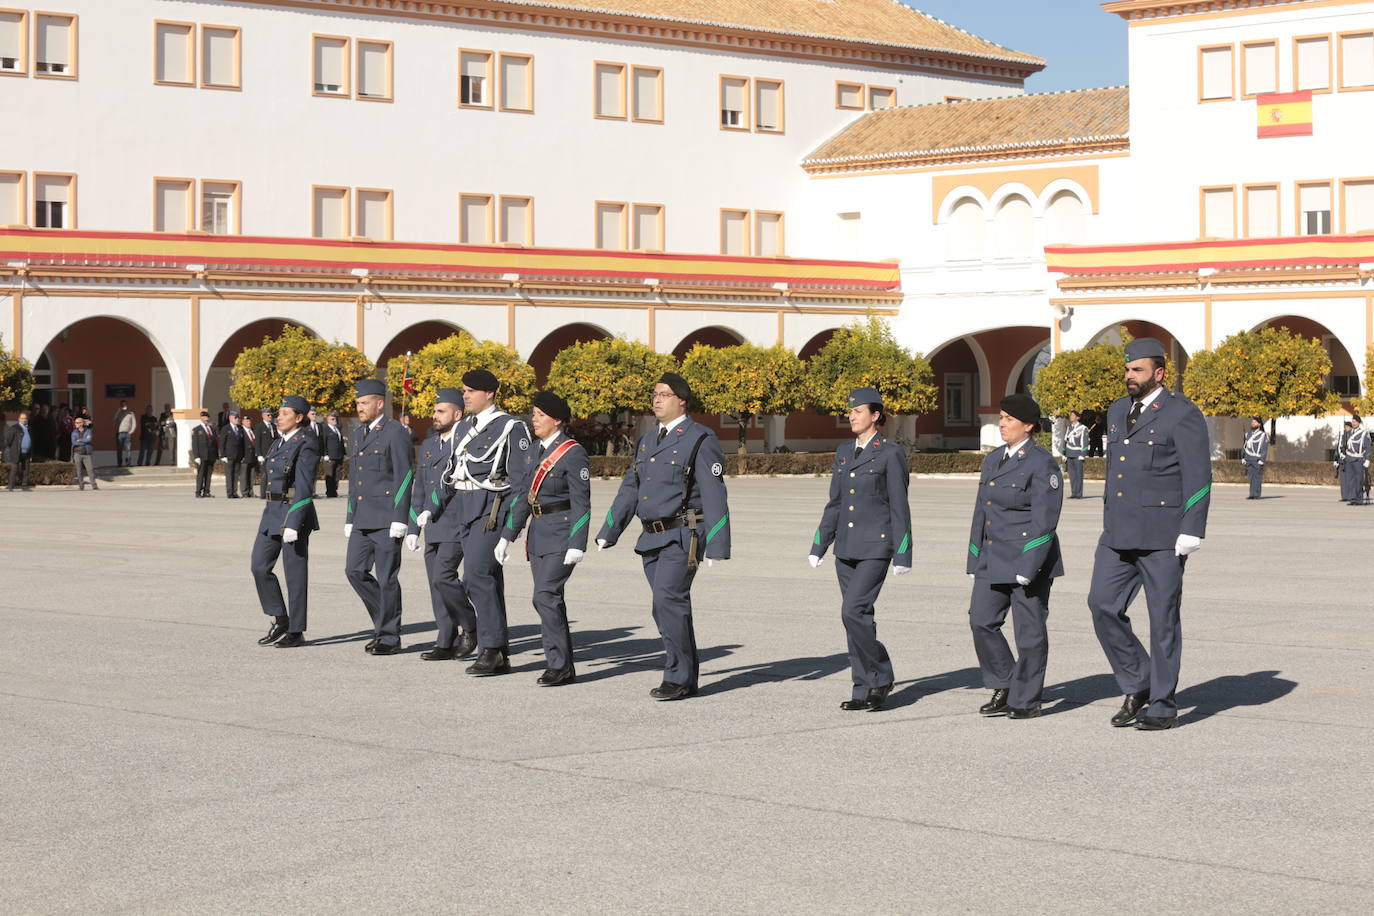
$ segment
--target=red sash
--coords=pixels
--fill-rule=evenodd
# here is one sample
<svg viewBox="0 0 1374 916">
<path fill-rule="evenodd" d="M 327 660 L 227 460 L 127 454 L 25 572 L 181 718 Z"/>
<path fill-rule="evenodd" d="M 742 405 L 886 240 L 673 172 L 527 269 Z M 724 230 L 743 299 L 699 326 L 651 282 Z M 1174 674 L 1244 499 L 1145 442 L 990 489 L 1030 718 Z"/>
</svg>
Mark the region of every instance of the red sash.
<svg viewBox="0 0 1374 916">
<path fill-rule="evenodd" d="M 541 461 L 537 472 L 530 487 L 529 498 L 531 502 L 535 501 L 541 485 L 548 473 L 577 443 L 573 440 L 569 439 L 557 446 L 555 450 Z"/>
</svg>

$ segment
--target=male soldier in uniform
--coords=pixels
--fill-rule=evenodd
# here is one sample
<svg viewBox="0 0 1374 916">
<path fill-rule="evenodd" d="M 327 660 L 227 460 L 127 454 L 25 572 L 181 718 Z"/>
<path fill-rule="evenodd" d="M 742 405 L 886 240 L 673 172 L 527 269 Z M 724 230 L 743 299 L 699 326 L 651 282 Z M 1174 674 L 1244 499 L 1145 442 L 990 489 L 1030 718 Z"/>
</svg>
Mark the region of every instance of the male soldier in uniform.
<svg viewBox="0 0 1374 916">
<path fill-rule="evenodd" d="M 1340 502 L 1346 502 L 1346 491 L 1344 461 L 1346 450 L 1352 427 L 1348 419 L 1343 422 L 1343 427 L 1338 437 L 1333 464 L 1338 484 Z"/>
<path fill-rule="evenodd" d="M 437 632 L 436 647 L 421 654 L 423 660 L 450 660 L 470 656 L 476 648 L 477 617 L 457 571 L 463 559 L 458 512 L 445 512 L 450 507 L 455 491 L 443 483 L 455 451 L 455 429 L 462 412 L 462 392 L 453 388 L 439 388 L 433 414 L 433 432 L 422 445 L 417 463 L 417 474 L 411 497 L 406 545 L 412 552 L 419 549 L 418 538 L 423 529 L 425 539 L 424 560 Z"/>
<path fill-rule="evenodd" d="M 1069 417 L 1070 425 L 1066 435 L 1063 450 L 1066 461 L 1066 469 L 1070 484 L 1070 499 L 1083 499 L 1083 480 L 1084 462 L 1089 449 L 1089 428 L 1081 422 L 1081 414 L 1076 411 L 1070 411 Z"/>
<path fill-rule="evenodd" d="M 258 450 L 258 437 L 261 431 L 254 427 L 252 413 L 244 414 L 241 420 L 241 428 L 244 438 L 243 459 L 241 465 L 241 497 L 247 499 L 254 498 L 253 484 L 255 473 L 261 466 Z"/>
<path fill-rule="evenodd" d="M 697 694 L 699 667 L 692 615 L 691 586 L 700 560 L 730 559 L 730 534 L 727 494 L 723 478 L 724 459 L 716 434 L 686 416 L 692 395 L 687 381 L 671 371 L 658 380 L 653 395 L 653 412 L 660 423 L 642 437 L 597 540 L 599 550 L 613 546 L 636 515 L 644 527 L 635 546 L 653 594 L 652 614 L 665 645 L 666 663 L 663 682 L 649 693 L 656 700 L 680 700 Z"/>
<path fill-rule="evenodd" d="M 209 422 L 209 411 L 201 410 L 201 423 L 192 430 L 191 441 L 191 448 L 197 470 L 196 485 L 196 498 L 211 498 L 210 481 L 213 468 L 219 456 L 217 437 Z"/>
<path fill-rule="evenodd" d="M 494 556 L 504 566 L 511 543 L 529 521 L 526 548 L 534 584 L 533 603 L 540 618 L 546 669 L 537 680 L 538 686 L 559 686 L 575 682 L 571 638 L 564 595 L 565 584 L 586 552 L 590 515 L 590 486 L 587 454 L 583 448 L 564 431 L 572 412 L 564 399 L 551 392 L 539 392 L 533 399 L 532 422 L 539 444 L 537 471 L 527 491 L 515 497 Z"/>
<path fill-rule="evenodd" d="M 365 651 L 373 655 L 392 655 L 399 652 L 402 606 L 399 572 L 401 557 L 401 539 L 406 535 L 410 487 L 413 477 L 414 451 L 401 425 L 383 416 L 386 386 L 378 379 L 365 379 L 357 382 L 355 406 L 360 423 L 350 439 L 350 488 L 344 532 L 347 540 L 346 571 L 348 580 L 365 605 L 374 626 L 374 638 L 366 644 Z"/>
<path fill-rule="evenodd" d="M 1357 414 L 1351 417 L 1351 431 L 1346 440 L 1342 465 L 1344 476 L 1341 496 L 1351 505 L 1356 506 L 1362 505 L 1363 499 L 1365 471 L 1370 467 L 1371 445 L 1371 436 L 1369 431 L 1363 427 L 1361 417 Z"/>
<path fill-rule="evenodd" d="M 264 460 L 269 453 L 280 436 L 278 432 L 270 409 L 261 410 L 261 422 L 258 427 L 257 450 L 260 461 Z M 260 480 L 260 489 L 259 498 L 268 499 L 265 475 Z M 244 495 L 251 496 L 251 492 Z"/>
<path fill-rule="evenodd" d="M 1268 437 L 1263 427 L 1263 419 L 1257 416 L 1250 418 L 1250 427 L 1247 432 L 1243 448 L 1242 459 L 1249 483 L 1249 493 L 1246 499 L 1255 500 L 1260 499 L 1265 464 L 1268 448 Z"/>
<path fill-rule="evenodd" d="M 228 423 L 220 430 L 221 455 L 224 462 L 224 471 L 227 499 L 237 499 L 242 467 L 247 441 L 243 434 L 240 421 L 240 412 L 236 409 L 230 409 L 228 416 Z"/>
<path fill-rule="evenodd" d="M 303 634 L 307 627 L 308 569 L 308 547 L 310 534 L 319 528 L 313 501 L 313 486 L 318 460 L 315 442 L 300 427 L 310 406 L 303 397 L 289 396 L 283 399 L 277 422 L 280 433 L 264 462 L 263 475 L 270 501 L 265 505 L 252 551 L 250 565 L 263 612 L 273 619 L 268 633 L 258 641 L 260 645 L 293 648 L 304 644 Z M 290 606 L 284 604 L 280 587 L 272 568 L 280 555 L 282 559 Z"/>
<path fill-rule="evenodd" d="M 338 425 L 338 413 L 332 410 L 328 416 L 326 426 L 322 427 L 320 437 L 321 459 L 325 464 L 324 476 L 325 494 L 326 498 L 336 498 L 338 494 L 338 481 L 345 452 L 345 446 L 341 430 Z"/>
<path fill-rule="evenodd" d="M 1185 397 L 1162 387 L 1166 363 L 1164 346 L 1153 338 L 1139 338 L 1126 345 L 1125 384 L 1129 395 L 1114 402 L 1108 410 L 1105 449 L 1104 531 L 1097 546 L 1088 600 L 1096 632 L 1126 698 L 1111 725 L 1153 731 L 1177 726 L 1176 691 L 1180 668 L 1182 639 L 1180 613 L 1184 570 L 1187 556 L 1201 547 L 1210 503 L 1211 475 L 1209 436 L 1200 410 Z M 1148 655 L 1133 631 L 1126 611 L 1143 586 L 1150 620 L 1151 649 Z"/>
<path fill-rule="evenodd" d="M 494 555 L 502 521 L 514 496 L 528 491 L 534 463 L 530 437 L 526 424 L 496 407 L 498 379 L 486 369 L 472 369 L 462 376 L 462 399 L 468 414 L 454 430 L 456 450 L 444 483 L 454 491 L 444 512 L 457 532 L 457 560 L 463 564 L 462 586 L 475 609 L 478 657 L 465 673 L 480 677 L 509 673 L 508 634 L 503 572 Z"/>
</svg>

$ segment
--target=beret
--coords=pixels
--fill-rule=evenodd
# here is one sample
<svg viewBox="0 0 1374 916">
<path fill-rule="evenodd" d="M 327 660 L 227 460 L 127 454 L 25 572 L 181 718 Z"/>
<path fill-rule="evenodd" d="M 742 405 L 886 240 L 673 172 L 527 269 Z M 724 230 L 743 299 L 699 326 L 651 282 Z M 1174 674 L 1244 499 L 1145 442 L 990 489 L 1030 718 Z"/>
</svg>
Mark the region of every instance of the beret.
<svg viewBox="0 0 1374 916">
<path fill-rule="evenodd" d="M 1145 337 L 1130 341 L 1125 348 L 1125 360 L 1129 363 L 1140 359 L 1154 357 L 1162 359 L 1167 358 L 1163 344 L 1157 339 Z"/>
<path fill-rule="evenodd" d="M 849 397 L 849 407 L 861 405 L 877 404 L 882 407 L 883 402 L 881 394 L 875 388 L 869 387 L 862 387 L 851 390 Z"/>
<path fill-rule="evenodd" d="M 356 384 L 356 393 L 357 397 L 361 397 L 373 395 L 385 397 L 386 393 L 386 386 L 380 379 L 360 379 Z"/>
<path fill-rule="evenodd" d="M 462 384 L 470 389 L 491 392 L 497 392 L 499 384 L 495 375 L 486 369 L 472 369 L 462 375 Z"/>
<path fill-rule="evenodd" d="M 551 392 L 541 391 L 534 396 L 532 400 L 533 405 L 549 417 L 567 423 L 571 418 L 571 410 L 565 399 Z"/>
<path fill-rule="evenodd" d="M 446 403 L 461 406 L 463 405 L 462 394 L 460 390 L 450 387 L 443 387 L 438 389 L 436 399 L 436 404 Z"/>
<path fill-rule="evenodd" d="M 296 396 L 287 396 L 283 398 L 281 406 L 292 409 L 299 414 L 304 414 L 309 412 L 310 406 L 304 397 Z"/>
<path fill-rule="evenodd" d="M 667 385 L 677 397 L 685 401 L 690 401 L 692 396 L 691 390 L 689 384 L 681 375 L 671 372 L 667 372 L 659 379 L 659 383 Z"/>
<path fill-rule="evenodd" d="M 1023 394 L 1014 394 L 1002 398 L 999 404 L 1001 410 L 1016 419 L 1026 423 L 1039 423 L 1042 415 L 1039 405 L 1031 396 Z"/>
</svg>

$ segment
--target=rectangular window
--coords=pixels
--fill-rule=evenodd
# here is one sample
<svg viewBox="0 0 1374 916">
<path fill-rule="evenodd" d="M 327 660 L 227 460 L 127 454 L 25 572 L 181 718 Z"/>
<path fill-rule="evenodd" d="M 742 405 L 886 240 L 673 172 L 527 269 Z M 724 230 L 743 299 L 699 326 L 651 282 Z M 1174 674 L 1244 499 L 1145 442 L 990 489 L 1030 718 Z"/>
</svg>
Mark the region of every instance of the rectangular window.
<svg viewBox="0 0 1374 916">
<path fill-rule="evenodd" d="M 1332 184 L 1329 180 L 1321 182 L 1301 182 L 1297 184 L 1297 235 L 1325 235 L 1332 233 Z"/>
<path fill-rule="evenodd" d="M 523 112 L 533 112 L 534 106 L 533 59 L 530 55 L 507 54 L 503 53 L 499 56 L 500 76 L 500 107 L 502 111 Z"/>
<path fill-rule="evenodd" d="M 973 373 L 947 372 L 944 376 L 944 406 L 945 422 L 947 426 L 957 426 L 972 425 L 974 421 L 973 400 Z"/>
<path fill-rule="evenodd" d="M 241 31 L 238 27 L 205 25 L 201 29 L 201 84 L 203 88 L 222 89 L 239 89 L 241 85 Z"/>
<path fill-rule="evenodd" d="M 633 235 L 632 246 L 635 250 L 656 251 L 664 250 L 663 238 L 664 208 L 661 204 L 637 204 L 633 205 Z"/>
<path fill-rule="evenodd" d="M 594 64 L 594 113 L 597 118 L 614 119 L 626 119 L 626 68 L 624 64 L 600 62 Z"/>
<path fill-rule="evenodd" d="M 75 176 L 67 174 L 54 174 L 34 173 L 34 220 L 33 224 L 34 228 L 69 229 L 76 228 L 75 213 Z"/>
<path fill-rule="evenodd" d="M 720 76 L 720 100 L 721 118 L 720 125 L 722 129 L 748 131 L 749 127 L 747 106 L 749 90 L 749 79 L 740 77 Z"/>
<path fill-rule="evenodd" d="M 459 241 L 463 244 L 488 244 L 492 243 L 493 227 L 493 200 L 491 195 L 464 194 L 459 197 Z"/>
<path fill-rule="evenodd" d="M 343 187 L 312 187 L 312 236 L 319 238 L 346 238 L 350 235 L 348 198 L 350 189 Z"/>
<path fill-rule="evenodd" d="M 493 54 L 488 51 L 459 49 L 459 103 L 461 107 L 493 108 L 491 89 Z"/>
<path fill-rule="evenodd" d="M 312 38 L 314 43 L 313 58 L 313 90 L 316 95 L 346 96 L 350 93 L 348 77 L 348 51 L 349 39 L 342 37 L 317 35 Z"/>
<path fill-rule="evenodd" d="M 183 233 L 189 231 L 193 224 L 193 192 L 194 182 L 190 179 L 157 179 L 154 183 L 154 231 Z"/>
<path fill-rule="evenodd" d="M 1199 101 L 1227 100 L 1235 98 L 1234 85 L 1234 48 L 1231 44 L 1199 48 Z"/>
<path fill-rule="evenodd" d="M 782 133 L 784 129 L 783 120 L 783 85 L 782 81 L 758 79 L 754 81 L 755 123 L 755 131 Z"/>
<path fill-rule="evenodd" d="M 1280 235 L 1280 216 L 1278 185 L 1245 186 L 1245 224 L 1247 237 L 1276 237 Z"/>
<path fill-rule="evenodd" d="M 836 82 L 835 108 L 846 110 L 862 110 L 864 106 L 864 85 L 856 83 Z"/>
<path fill-rule="evenodd" d="M 1354 233 L 1374 231 L 1374 178 L 1342 181 L 1341 220 L 1342 232 Z"/>
<path fill-rule="evenodd" d="M 1293 47 L 1294 65 L 1294 89 L 1300 91 L 1326 92 L 1331 90 L 1331 50 L 1330 35 L 1304 36 L 1295 38 Z"/>
<path fill-rule="evenodd" d="M 1205 238 L 1235 238 L 1237 233 L 1236 214 L 1236 194 L 1233 186 L 1204 188 L 1201 191 L 1202 205 L 1201 235 Z"/>
<path fill-rule="evenodd" d="M 25 182 L 26 176 L 24 172 L 0 172 L 0 225 L 26 225 L 25 212 Z"/>
<path fill-rule="evenodd" d="M 499 204 L 499 237 L 501 242 L 510 244 L 533 245 L 532 199 L 528 197 L 514 196 L 501 196 Z"/>
<path fill-rule="evenodd" d="M 725 255 L 746 256 L 750 254 L 750 241 L 748 227 L 749 211 L 722 209 L 720 216 L 720 252 Z"/>
<path fill-rule="evenodd" d="M 158 84 L 193 86 L 194 58 L 193 23 L 155 22 L 155 66 L 154 81 Z"/>
<path fill-rule="evenodd" d="M 361 100 L 373 100 L 392 101 L 392 43 L 388 41 L 364 40 L 360 38 L 357 42 L 357 98 Z"/>
<path fill-rule="evenodd" d="M 0 75 L 27 75 L 28 68 L 27 53 L 27 12 L 22 10 L 0 10 Z"/>
<path fill-rule="evenodd" d="M 648 123 L 663 123 L 663 72 L 662 68 L 634 66 L 632 70 L 632 119 L 637 122 Z"/>
<path fill-rule="evenodd" d="M 891 87 L 870 86 L 868 90 L 868 109 L 873 110 L 884 109 L 894 107 L 896 103 L 896 89 Z"/>
<path fill-rule="evenodd" d="M 1243 93 L 1245 97 L 1252 97 L 1259 94 L 1276 92 L 1278 87 L 1278 49 L 1276 41 L 1242 43 L 1243 55 L 1242 62 L 1243 84 Z"/>
<path fill-rule="evenodd" d="M 237 234 L 241 231 L 240 220 L 240 183 L 235 181 L 201 181 L 201 229 L 205 232 L 218 235 Z"/>
<path fill-rule="evenodd" d="M 356 209 L 353 236 L 378 240 L 390 240 L 392 236 L 392 191 L 381 189 L 357 188 L 355 194 L 355 205 Z"/>
<path fill-rule="evenodd" d="M 76 17 L 72 15 L 39 13 L 35 17 L 35 75 L 49 77 L 76 78 L 77 34 Z"/>
<path fill-rule="evenodd" d="M 627 213 L 627 204 L 618 202 L 596 202 L 595 247 L 599 249 L 625 249 L 627 245 L 626 233 Z"/>
<path fill-rule="evenodd" d="M 783 213 L 771 211 L 756 211 L 754 215 L 754 233 L 753 254 L 760 257 L 780 257 L 784 255 Z"/>
<path fill-rule="evenodd" d="M 1358 32 L 1338 35 L 1339 43 L 1338 51 L 1341 89 L 1357 89 L 1374 87 L 1374 32 Z"/>
</svg>

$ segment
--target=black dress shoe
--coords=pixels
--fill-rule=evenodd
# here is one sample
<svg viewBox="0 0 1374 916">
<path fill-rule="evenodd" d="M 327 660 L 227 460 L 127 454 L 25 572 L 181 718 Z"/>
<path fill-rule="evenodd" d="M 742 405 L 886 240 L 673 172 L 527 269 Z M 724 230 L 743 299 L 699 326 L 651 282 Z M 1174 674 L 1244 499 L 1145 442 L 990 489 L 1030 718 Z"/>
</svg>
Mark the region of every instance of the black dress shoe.
<svg viewBox="0 0 1374 916">
<path fill-rule="evenodd" d="M 1135 729 L 1145 731 L 1154 731 L 1171 729 L 1178 727 L 1178 721 L 1177 717 L 1161 717 L 1143 716 L 1134 725 Z"/>
<path fill-rule="evenodd" d="M 465 658 L 471 656 L 475 651 L 477 647 L 477 641 L 475 635 L 466 631 L 460 631 L 453 647 L 455 658 Z"/>
<path fill-rule="evenodd" d="M 865 698 L 857 700 L 852 699 L 841 704 L 841 709 L 847 711 L 877 711 L 882 708 L 892 688 L 892 684 L 877 688 L 871 688 Z"/>
<path fill-rule="evenodd" d="M 306 642 L 302 633 L 294 632 L 288 634 L 282 639 L 276 643 L 275 648 L 293 648 L 303 646 Z"/>
<path fill-rule="evenodd" d="M 378 642 L 368 650 L 368 653 L 375 656 L 388 656 L 400 653 L 401 648 L 399 644 L 395 645 L 389 645 Z"/>
<path fill-rule="evenodd" d="M 1007 714 L 1007 700 L 1009 692 L 1007 689 L 994 689 L 990 701 L 979 708 L 978 713 L 983 716 L 998 716 Z"/>
<path fill-rule="evenodd" d="M 510 672 L 511 668 L 505 650 L 501 649 L 484 649 L 480 653 L 476 661 L 465 670 L 467 674 L 476 677 L 482 677 L 506 674 Z"/>
<path fill-rule="evenodd" d="M 664 681 L 657 687 L 650 690 L 650 697 L 659 701 L 674 701 L 684 699 L 695 695 L 697 691 L 695 687 Z"/>
<path fill-rule="evenodd" d="M 1112 727 L 1123 727 L 1131 725 L 1140 713 L 1148 700 L 1149 690 L 1143 690 L 1136 693 L 1126 695 L 1119 711 L 1110 720 Z"/>
<path fill-rule="evenodd" d="M 424 660 L 453 660 L 458 657 L 452 647 L 440 647 L 436 646 L 435 648 L 421 653 L 420 657 Z"/>
<path fill-rule="evenodd" d="M 364 647 L 364 651 L 370 654 L 374 648 L 375 648 L 379 641 L 377 638 L 373 638 L 366 643 Z"/>
<path fill-rule="evenodd" d="M 575 673 L 572 666 L 560 669 L 546 669 L 537 680 L 537 685 L 547 687 L 571 684 L 575 682 Z"/>
<path fill-rule="evenodd" d="M 1041 708 L 1037 706 L 1035 707 L 1019 708 L 1007 707 L 1007 717 L 1010 719 L 1028 719 L 1040 717 L 1042 715 Z"/>
<path fill-rule="evenodd" d="M 280 639 L 288 633 L 287 617 L 274 617 L 274 620 L 266 635 L 258 640 L 259 645 L 266 646 L 274 643 Z"/>
</svg>

